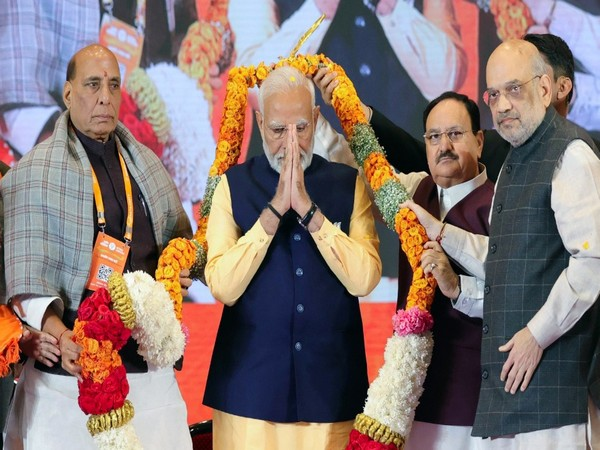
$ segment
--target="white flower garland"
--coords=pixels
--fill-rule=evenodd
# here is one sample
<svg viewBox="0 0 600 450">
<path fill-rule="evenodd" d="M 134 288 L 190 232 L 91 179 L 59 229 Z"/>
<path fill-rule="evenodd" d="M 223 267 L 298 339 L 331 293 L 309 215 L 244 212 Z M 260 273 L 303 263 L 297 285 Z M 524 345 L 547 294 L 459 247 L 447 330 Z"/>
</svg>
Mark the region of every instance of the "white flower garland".
<svg viewBox="0 0 600 450">
<path fill-rule="evenodd" d="M 165 63 L 161 63 L 145 69 L 147 74 L 154 84 L 166 107 L 167 114 L 171 125 L 170 134 L 161 159 L 176 184 L 182 201 L 197 201 L 202 199 L 206 184 L 206 177 L 213 160 L 216 145 L 210 120 L 210 107 L 202 91 L 198 89 L 196 82 L 175 65 Z"/>
<path fill-rule="evenodd" d="M 180 323 L 175 316 L 172 302 L 162 283 L 156 281 L 148 274 L 142 271 L 137 271 L 132 273 L 125 273 L 123 277 L 132 301 L 133 308 L 136 314 L 136 324 L 132 331 L 132 336 L 139 345 L 138 352 L 147 362 L 158 367 L 165 367 L 172 366 L 183 355 L 185 344 L 185 336 Z"/>
<path fill-rule="evenodd" d="M 405 437 L 409 435 L 413 420 L 415 408 L 423 391 L 423 385 L 431 358 L 433 346 L 433 334 L 429 331 L 421 334 L 411 334 L 403 336 L 394 335 L 388 339 L 384 354 L 384 363 L 380 369 L 378 375 L 369 387 L 367 400 L 364 409 L 364 414 L 375 419 L 392 430 Z"/>
<path fill-rule="evenodd" d="M 143 450 L 143 446 L 139 440 L 134 428 L 130 421 L 129 423 L 117 428 L 113 428 L 93 436 L 93 440 L 99 449 L 112 450 Z"/>
</svg>

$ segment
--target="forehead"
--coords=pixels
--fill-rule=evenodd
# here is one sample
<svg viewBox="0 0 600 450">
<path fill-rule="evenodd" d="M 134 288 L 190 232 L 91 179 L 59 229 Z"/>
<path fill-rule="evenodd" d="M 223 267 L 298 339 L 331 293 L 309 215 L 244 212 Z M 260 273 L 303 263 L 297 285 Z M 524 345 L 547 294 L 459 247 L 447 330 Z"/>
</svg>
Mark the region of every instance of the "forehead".
<svg viewBox="0 0 600 450">
<path fill-rule="evenodd" d="M 305 87 L 298 87 L 291 90 L 283 92 L 276 92 L 268 96 L 264 101 L 264 114 L 266 122 L 290 123 L 294 123 L 300 120 L 310 120 L 312 116 L 312 101 L 310 93 Z"/>
<path fill-rule="evenodd" d="M 436 105 L 430 112 L 426 121 L 426 130 L 437 129 L 443 131 L 449 128 L 458 126 L 468 130 L 471 126 L 471 120 L 465 105 L 461 102 L 454 99 L 445 99 Z"/>
<path fill-rule="evenodd" d="M 77 56 L 76 62 L 75 77 L 77 79 L 85 79 L 91 77 L 104 77 L 105 75 L 110 78 L 120 78 L 119 68 L 115 58 L 110 54 L 105 51 L 86 51 Z"/>
<path fill-rule="evenodd" d="M 531 56 L 526 52 L 515 49 L 502 49 L 493 53 L 489 59 L 486 68 L 486 81 L 488 88 L 493 87 L 497 88 L 503 86 L 508 83 L 515 82 L 522 82 L 526 81 L 532 77 Z"/>
</svg>

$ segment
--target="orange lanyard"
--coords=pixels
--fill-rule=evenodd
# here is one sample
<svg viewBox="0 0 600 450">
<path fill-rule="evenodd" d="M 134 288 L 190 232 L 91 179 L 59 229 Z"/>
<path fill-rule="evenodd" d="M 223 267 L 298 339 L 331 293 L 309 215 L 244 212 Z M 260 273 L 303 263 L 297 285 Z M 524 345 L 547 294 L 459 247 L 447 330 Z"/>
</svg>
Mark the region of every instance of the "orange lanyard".
<svg viewBox="0 0 600 450">
<path fill-rule="evenodd" d="M 123 176 L 126 195 L 127 207 L 126 229 L 125 230 L 124 239 L 127 244 L 131 243 L 132 238 L 134 214 L 133 209 L 133 198 L 131 181 L 122 155 L 119 152 L 119 159 Z M 92 167 L 92 173 L 94 197 L 97 211 L 98 225 L 102 232 L 103 232 L 106 225 L 106 221 L 104 211 L 104 206 L 99 183 Z"/>
</svg>

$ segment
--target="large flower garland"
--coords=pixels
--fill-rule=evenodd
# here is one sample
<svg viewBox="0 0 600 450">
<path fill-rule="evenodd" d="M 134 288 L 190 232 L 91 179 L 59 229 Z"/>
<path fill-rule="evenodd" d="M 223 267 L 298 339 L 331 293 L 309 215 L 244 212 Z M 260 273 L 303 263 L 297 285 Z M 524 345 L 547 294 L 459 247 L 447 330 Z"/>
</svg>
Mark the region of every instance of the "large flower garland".
<svg viewBox="0 0 600 450">
<path fill-rule="evenodd" d="M 215 144 L 210 120 L 210 105 L 202 91 L 196 86 L 196 82 L 175 65 L 164 63 L 159 63 L 146 69 L 136 68 L 127 79 L 123 96 L 123 100 L 119 116 L 121 120 L 138 140 L 153 150 L 160 158 L 176 185 L 182 201 L 197 201 L 202 198 L 205 189 L 204 178 L 196 176 L 200 173 L 206 173 L 212 160 L 212 150 Z M 186 102 L 181 103 L 181 98 L 187 98 Z"/>
<path fill-rule="evenodd" d="M 134 405 L 126 398 L 129 392 L 129 384 L 126 377 L 126 372 L 118 352 L 132 335 L 139 346 L 138 352 L 150 364 L 160 367 L 170 367 L 183 355 L 185 336 L 181 325 L 177 319 L 169 295 L 163 285 L 144 272 L 135 272 L 122 275 L 115 272 L 109 278 L 108 289 L 99 289 L 83 301 L 78 310 L 78 316 L 75 322 L 73 340 L 83 348 L 77 361 L 82 367 L 82 381 L 78 381 L 79 393 L 78 403 L 84 413 L 92 416 L 88 419 L 87 427 L 99 449 L 142 449 L 131 422 L 134 415 Z"/>
<path fill-rule="evenodd" d="M 229 67 L 234 56 L 234 43 L 235 39 L 228 20 L 227 13 L 229 0 L 211 0 L 206 8 L 202 8 L 205 12 L 205 17 L 202 17 L 202 11 L 198 8 L 199 20 L 193 23 L 188 29 L 186 35 L 182 41 L 178 54 L 178 66 L 187 74 L 197 82 L 198 86 L 204 93 L 205 97 L 212 106 L 213 92 L 209 82 L 210 76 L 209 71 L 212 66 L 216 65 L 221 73 Z"/>
<path fill-rule="evenodd" d="M 398 180 L 362 111 L 359 99 L 353 85 L 341 67 L 322 55 L 299 55 L 283 59 L 270 67 L 262 63 L 255 67 L 233 67 L 229 73 L 223 115 L 214 163 L 211 167 L 196 232 L 192 241 L 195 257 L 189 266 L 182 250 L 186 244 L 181 240 L 172 241 L 162 254 L 179 256 L 176 267 L 191 268 L 194 278 L 202 278 L 207 258 L 206 226 L 211 207 L 213 193 L 223 173 L 237 162 L 240 154 L 248 89 L 261 84 L 272 69 L 285 65 L 291 65 L 308 76 L 313 76 L 319 68 L 326 66 L 338 73 L 339 83 L 333 93 L 332 104 L 350 141 L 350 146 L 357 162 L 364 170 L 375 196 L 375 201 L 387 225 L 398 233 L 413 270 L 413 278 L 406 309 L 397 313 L 393 319 L 395 332 L 386 345 L 385 360 L 377 378 L 371 385 L 363 414 L 357 416 L 348 449 L 401 449 L 410 431 L 415 410 L 430 360 L 433 342 L 430 330 L 433 322 L 429 312 L 436 284 L 433 277 L 425 277 L 419 266 L 423 245 L 427 240 L 426 233 L 414 214 L 408 210 L 399 210 L 399 205 L 409 197 L 405 188 Z M 179 278 L 179 271 L 162 258 L 156 276 L 158 280 L 173 284 Z M 175 304 L 181 303 L 181 294 L 171 291 Z"/>
</svg>

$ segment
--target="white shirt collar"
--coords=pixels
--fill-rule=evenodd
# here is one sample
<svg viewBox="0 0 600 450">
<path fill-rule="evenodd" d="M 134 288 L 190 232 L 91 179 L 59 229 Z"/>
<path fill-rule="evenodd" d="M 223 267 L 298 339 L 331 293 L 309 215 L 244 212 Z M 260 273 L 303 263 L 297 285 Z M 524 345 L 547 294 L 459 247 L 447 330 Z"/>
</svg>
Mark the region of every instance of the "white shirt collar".
<svg viewBox="0 0 600 450">
<path fill-rule="evenodd" d="M 454 206 L 470 193 L 477 188 L 484 184 L 487 180 L 487 172 L 485 166 L 479 162 L 479 168 L 480 172 L 476 177 L 472 179 L 446 189 L 441 188 L 438 184 L 437 188 L 440 207 L 442 204 L 442 190 L 444 196 L 449 196 L 452 207 Z"/>
</svg>

